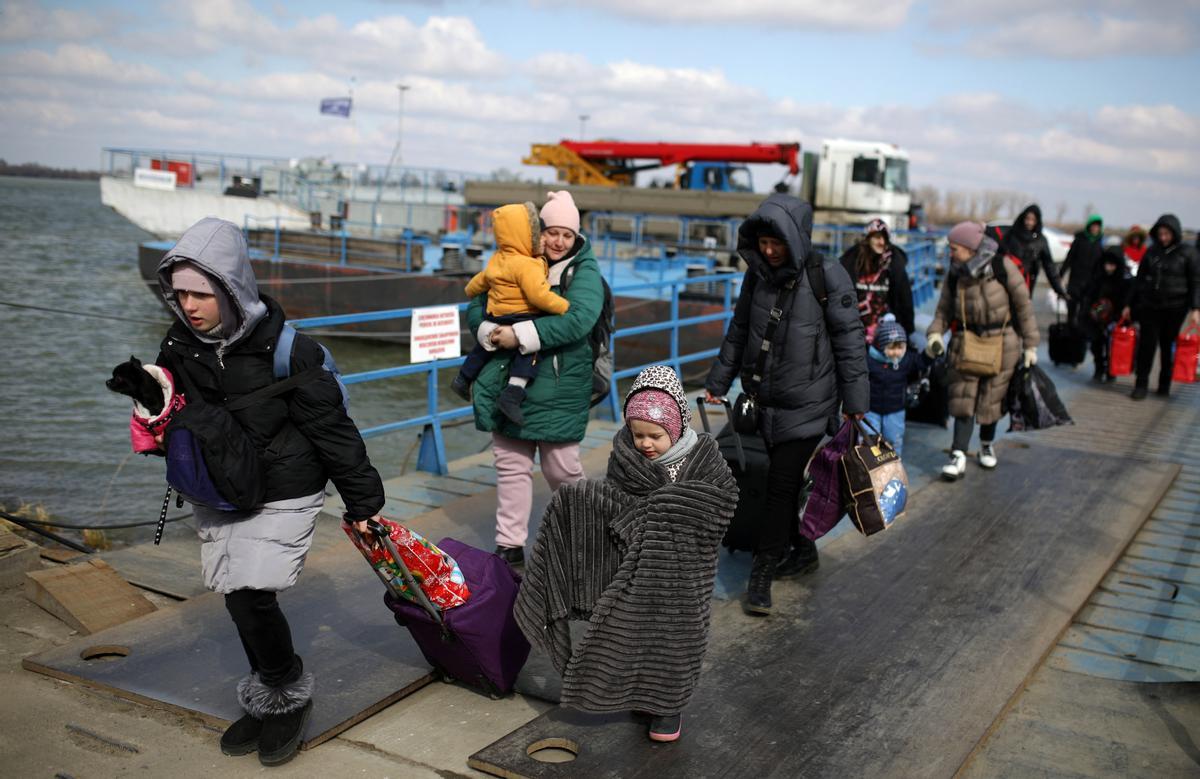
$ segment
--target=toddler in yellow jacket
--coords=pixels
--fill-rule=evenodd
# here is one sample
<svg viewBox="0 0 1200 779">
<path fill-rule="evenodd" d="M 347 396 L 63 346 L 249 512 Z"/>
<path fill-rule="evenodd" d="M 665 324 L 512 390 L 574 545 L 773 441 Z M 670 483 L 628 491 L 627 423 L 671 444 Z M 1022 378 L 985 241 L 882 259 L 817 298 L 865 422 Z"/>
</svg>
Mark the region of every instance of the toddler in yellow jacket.
<svg viewBox="0 0 1200 779">
<path fill-rule="evenodd" d="M 498 249 L 489 259 L 484 270 L 474 276 L 464 290 L 470 299 L 486 291 L 488 296 L 486 320 L 505 326 L 533 319 L 545 314 L 560 315 L 569 309 L 569 301 L 552 291 L 548 279 L 548 264 L 540 254 L 540 218 L 534 204 L 528 202 L 503 206 L 493 211 L 493 227 Z M 497 404 L 501 412 L 516 424 L 523 424 L 521 405 L 525 398 L 525 387 L 537 376 L 538 362 L 536 353 L 524 354 L 517 350 L 511 361 L 508 384 L 500 394 Z M 470 387 L 493 354 L 482 344 L 476 344 L 450 387 L 465 400 L 470 400 Z"/>
</svg>

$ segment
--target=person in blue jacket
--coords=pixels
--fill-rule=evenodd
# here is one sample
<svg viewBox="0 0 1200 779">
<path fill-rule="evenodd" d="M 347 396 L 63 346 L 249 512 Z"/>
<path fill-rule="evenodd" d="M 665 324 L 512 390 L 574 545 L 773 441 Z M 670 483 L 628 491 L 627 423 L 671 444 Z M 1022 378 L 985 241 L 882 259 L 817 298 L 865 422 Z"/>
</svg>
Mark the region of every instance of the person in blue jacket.
<svg viewBox="0 0 1200 779">
<path fill-rule="evenodd" d="M 905 411 L 907 387 L 913 377 L 922 367 L 922 357 L 918 351 L 907 349 L 907 333 L 891 314 L 886 314 L 876 330 L 875 343 L 868 348 L 868 364 L 870 388 L 869 411 L 863 419 L 893 445 L 898 455 L 902 456 L 905 430 Z"/>
</svg>

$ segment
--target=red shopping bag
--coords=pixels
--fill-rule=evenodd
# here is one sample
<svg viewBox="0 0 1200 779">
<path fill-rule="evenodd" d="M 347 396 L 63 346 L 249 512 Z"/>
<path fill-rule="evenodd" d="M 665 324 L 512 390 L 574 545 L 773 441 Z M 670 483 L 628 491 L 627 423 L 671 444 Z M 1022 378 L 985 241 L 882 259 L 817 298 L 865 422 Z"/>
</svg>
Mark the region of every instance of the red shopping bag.
<svg viewBox="0 0 1200 779">
<path fill-rule="evenodd" d="M 1200 327 L 1193 325 L 1185 329 L 1176 339 L 1173 373 L 1172 378 L 1174 382 L 1192 383 L 1196 382 L 1197 365 L 1200 358 Z"/>
<path fill-rule="evenodd" d="M 1128 323 L 1123 320 L 1114 327 L 1111 335 L 1108 371 L 1111 376 L 1123 376 L 1132 374 L 1138 335 L 1137 330 Z"/>
<path fill-rule="evenodd" d="M 435 606 L 444 610 L 462 605 L 469 598 L 470 593 L 459 565 L 453 558 L 418 533 L 393 520 L 381 518 L 380 522 L 418 586 Z M 349 522 L 343 521 L 343 529 L 368 562 L 384 580 L 393 584 L 403 597 L 416 602 L 419 596 L 409 591 L 405 576 L 384 544 L 379 543 L 372 536 L 362 537 Z"/>
</svg>

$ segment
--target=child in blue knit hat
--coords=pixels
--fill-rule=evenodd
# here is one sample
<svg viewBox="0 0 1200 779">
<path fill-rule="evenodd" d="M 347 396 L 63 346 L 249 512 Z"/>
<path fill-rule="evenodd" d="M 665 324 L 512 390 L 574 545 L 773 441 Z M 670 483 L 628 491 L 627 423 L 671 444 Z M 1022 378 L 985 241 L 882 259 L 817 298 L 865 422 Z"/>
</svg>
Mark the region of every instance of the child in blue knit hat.
<svg viewBox="0 0 1200 779">
<path fill-rule="evenodd" d="M 912 378 L 922 367 L 921 353 L 907 348 L 907 334 L 892 314 L 886 314 L 877 327 L 874 342 L 868 349 L 868 362 L 870 385 L 870 397 L 869 410 L 864 419 L 891 444 L 902 457 L 905 428 L 905 406 L 907 386 Z"/>
</svg>

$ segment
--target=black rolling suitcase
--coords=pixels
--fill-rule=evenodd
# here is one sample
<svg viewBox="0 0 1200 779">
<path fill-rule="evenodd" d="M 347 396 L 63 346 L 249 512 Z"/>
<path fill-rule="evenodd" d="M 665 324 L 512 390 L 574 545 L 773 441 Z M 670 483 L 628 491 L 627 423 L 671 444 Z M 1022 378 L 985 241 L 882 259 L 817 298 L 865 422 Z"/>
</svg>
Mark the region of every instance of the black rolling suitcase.
<svg viewBox="0 0 1200 779">
<path fill-rule="evenodd" d="M 1085 360 L 1087 345 L 1083 334 L 1073 322 L 1063 322 L 1059 315 L 1054 323 L 1049 326 L 1049 349 L 1051 361 L 1055 365 L 1063 364 L 1073 366 L 1077 366 Z"/>
<path fill-rule="evenodd" d="M 729 465 L 737 482 L 739 494 L 737 507 L 723 540 L 723 545 L 731 551 L 753 551 L 756 526 L 765 509 L 769 460 L 765 442 L 759 435 L 743 435 L 736 432 L 732 424 L 732 413 L 729 401 L 725 399 L 723 403 L 726 413 L 727 423 L 715 436 L 720 452 Z M 705 433 L 711 433 L 706 407 L 701 396 L 696 400 L 702 425 Z"/>
</svg>

